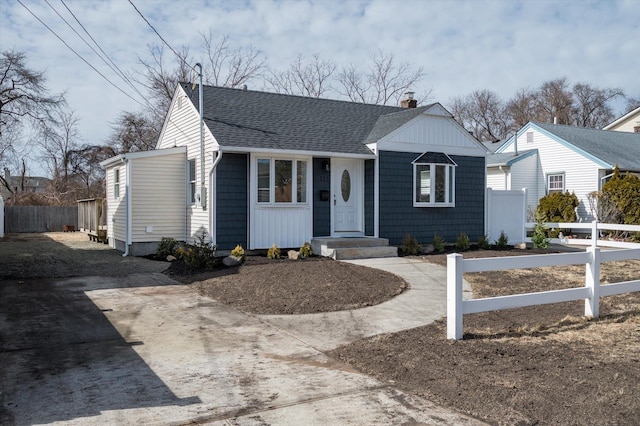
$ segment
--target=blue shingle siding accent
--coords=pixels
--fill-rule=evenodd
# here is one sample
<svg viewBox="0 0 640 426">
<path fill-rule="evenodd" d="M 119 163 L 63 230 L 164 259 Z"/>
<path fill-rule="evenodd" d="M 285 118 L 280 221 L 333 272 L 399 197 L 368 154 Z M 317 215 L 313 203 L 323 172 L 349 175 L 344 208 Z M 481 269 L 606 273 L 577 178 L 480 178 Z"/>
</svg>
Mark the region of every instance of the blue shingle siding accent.
<svg viewBox="0 0 640 426">
<path fill-rule="evenodd" d="M 330 203 L 330 199 L 326 201 L 321 201 L 320 196 L 320 191 L 330 191 L 330 171 L 326 172 L 322 170 L 322 166 L 323 162 L 330 162 L 330 158 L 313 158 L 313 237 L 329 236 L 331 232 L 331 221 L 330 214 L 331 208 Z"/>
<path fill-rule="evenodd" d="M 365 235 L 370 236 L 374 236 L 374 205 L 375 165 L 375 160 L 365 160 L 365 191 L 364 195 L 365 221 Z"/>
<path fill-rule="evenodd" d="M 485 163 L 483 157 L 450 156 L 458 166 L 456 170 L 455 207 L 413 207 L 413 167 L 412 162 L 416 157 L 415 153 L 381 151 L 379 155 L 380 191 L 380 222 L 379 237 L 388 238 L 391 244 L 400 245 L 406 233 L 411 233 L 421 244 L 430 243 L 436 233 L 452 244 L 461 232 L 465 232 L 472 241 L 476 241 L 484 232 Z"/>
<path fill-rule="evenodd" d="M 216 219 L 217 245 L 219 250 L 232 250 L 238 243 L 246 248 L 248 244 L 247 227 L 248 220 L 247 216 L 248 202 L 248 156 L 244 154 L 225 154 L 217 167 L 216 176 Z"/>
</svg>

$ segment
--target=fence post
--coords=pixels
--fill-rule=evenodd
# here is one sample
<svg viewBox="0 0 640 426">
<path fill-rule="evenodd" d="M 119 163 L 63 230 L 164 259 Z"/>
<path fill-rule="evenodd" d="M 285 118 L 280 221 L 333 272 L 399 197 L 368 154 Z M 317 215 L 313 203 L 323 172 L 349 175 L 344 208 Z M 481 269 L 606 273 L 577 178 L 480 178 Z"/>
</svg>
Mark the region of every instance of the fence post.
<svg viewBox="0 0 640 426">
<path fill-rule="evenodd" d="M 592 242 L 591 247 L 595 248 L 597 247 L 598 235 L 598 226 L 597 228 L 598 221 L 593 219 L 592 224 L 591 234 Z"/>
<path fill-rule="evenodd" d="M 589 298 L 585 299 L 585 316 L 595 318 L 599 318 L 600 278 L 600 247 L 589 247 L 586 251 L 590 253 L 590 262 L 586 264 L 585 286 L 591 289 Z"/>
<path fill-rule="evenodd" d="M 522 188 L 523 196 L 523 206 L 522 239 L 522 244 L 524 244 L 523 248 L 526 248 L 526 237 L 527 231 L 526 233 L 527 213 L 528 215 L 527 208 L 528 205 L 527 200 L 528 196 L 528 192 L 527 188 Z"/>
<path fill-rule="evenodd" d="M 0 194 L 0 238 L 3 238 L 4 236 L 4 201 L 2 196 Z"/>
<path fill-rule="evenodd" d="M 457 340 L 462 339 L 463 333 L 463 262 L 463 256 L 459 254 L 456 253 L 447 255 L 447 338 Z"/>
</svg>

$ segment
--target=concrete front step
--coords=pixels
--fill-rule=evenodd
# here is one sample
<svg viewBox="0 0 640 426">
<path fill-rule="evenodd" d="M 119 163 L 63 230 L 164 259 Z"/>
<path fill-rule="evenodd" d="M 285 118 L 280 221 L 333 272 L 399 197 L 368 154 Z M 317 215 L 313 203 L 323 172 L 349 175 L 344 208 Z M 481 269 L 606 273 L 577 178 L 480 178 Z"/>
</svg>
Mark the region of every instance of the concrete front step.
<svg viewBox="0 0 640 426">
<path fill-rule="evenodd" d="M 388 239 L 380 238 L 364 238 L 314 238 L 311 242 L 313 252 L 322 256 L 329 257 L 339 260 L 374 258 L 387 257 L 397 257 L 397 248 L 389 246 Z"/>
</svg>

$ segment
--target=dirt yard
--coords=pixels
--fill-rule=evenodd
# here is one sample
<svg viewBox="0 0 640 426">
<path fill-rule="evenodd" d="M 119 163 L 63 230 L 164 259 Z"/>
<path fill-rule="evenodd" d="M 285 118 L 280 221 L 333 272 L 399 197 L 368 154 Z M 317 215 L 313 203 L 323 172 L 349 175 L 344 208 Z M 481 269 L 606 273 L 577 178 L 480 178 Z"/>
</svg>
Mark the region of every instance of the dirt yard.
<svg viewBox="0 0 640 426">
<path fill-rule="evenodd" d="M 83 232 L 52 232 L 42 233 L 7 234 L 0 242 L 0 280 L 38 278 L 52 278 L 95 275 L 120 276 L 136 273 L 160 272 L 166 269 L 166 264 L 133 257 L 122 258 L 122 252 L 117 251 L 104 244 L 90 241 L 87 234 Z"/>
<path fill-rule="evenodd" d="M 637 425 L 640 415 L 640 293 L 601 298 L 601 319 L 588 321 L 583 316 L 584 302 L 573 302 L 469 315 L 464 318 L 465 333 L 463 341 L 446 341 L 446 325 L 444 319 L 425 327 L 359 341 L 333 351 L 330 355 L 366 373 L 411 392 L 493 424 L 508 425 L 560 424 L 565 425 Z M 468 274 L 464 276 L 472 285 L 475 298 L 581 286 L 584 279 L 584 266 L 571 266 Z M 617 282 L 640 278 L 640 260 L 602 264 L 602 282 Z M 521 251 L 507 252 L 479 251 L 465 254 L 469 257 L 532 254 Z M 424 260 L 444 265 L 446 258 L 441 255 L 428 257 Z"/>
<path fill-rule="evenodd" d="M 465 340 L 447 341 L 444 320 L 428 326 L 363 340 L 335 350 L 328 355 L 392 385 L 493 424 L 546 424 L 637 425 L 640 413 L 640 293 L 602 298 L 600 319 L 588 321 L 582 317 L 583 303 L 574 302 L 465 316 Z M 357 266 L 328 260 L 282 261 L 273 262 L 254 258 L 242 266 L 179 278 L 184 282 L 191 282 L 194 290 L 241 309 L 258 313 L 280 313 L 323 312 L 378 304 L 404 290 L 404 283 L 396 277 Z M 122 258 L 120 253 L 98 243 L 90 243 L 84 234 L 77 233 L 3 239 L 0 243 L 0 279 L 11 279 L 162 271 L 168 263 L 136 258 Z M 471 274 L 464 276 L 472 285 L 475 298 L 583 285 L 584 266 L 572 266 Z M 640 278 L 640 260 L 603 264 L 602 281 L 615 282 Z M 465 253 L 465 257 L 532 254 L 528 251 L 478 251 Z M 445 265 L 445 255 L 424 256 L 424 261 Z"/>
</svg>

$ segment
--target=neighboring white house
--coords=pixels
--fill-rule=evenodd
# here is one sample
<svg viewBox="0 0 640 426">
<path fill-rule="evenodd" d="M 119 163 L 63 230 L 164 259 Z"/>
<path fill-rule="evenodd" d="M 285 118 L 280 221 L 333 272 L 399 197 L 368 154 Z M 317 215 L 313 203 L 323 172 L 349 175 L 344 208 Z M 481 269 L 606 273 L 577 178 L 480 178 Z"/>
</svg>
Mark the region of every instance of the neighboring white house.
<svg viewBox="0 0 640 426">
<path fill-rule="evenodd" d="M 607 130 L 625 132 L 640 133 L 640 107 L 630 111 L 629 112 L 603 128 L 603 130 Z"/>
<path fill-rule="evenodd" d="M 589 193 L 600 190 L 616 166 L 623 172 L 640 173 L 640 133 L 633 133 L 610 131 L 544 123 L 536 123 L 530 122 L 517 132 L 517 139 L 513 136 L 497 149 L 495 153 L 487 155 L 487 187 L 497 190 L 519 190 L 527 187 L 528 193 L 527 201 L 529 213 L 534 212 L 540 198 L 551 192 L 574 192 L 580 201 L 577 211 L 579 221 L 593 221 L 594 215 L 587 197 Z"/>
</svg>

